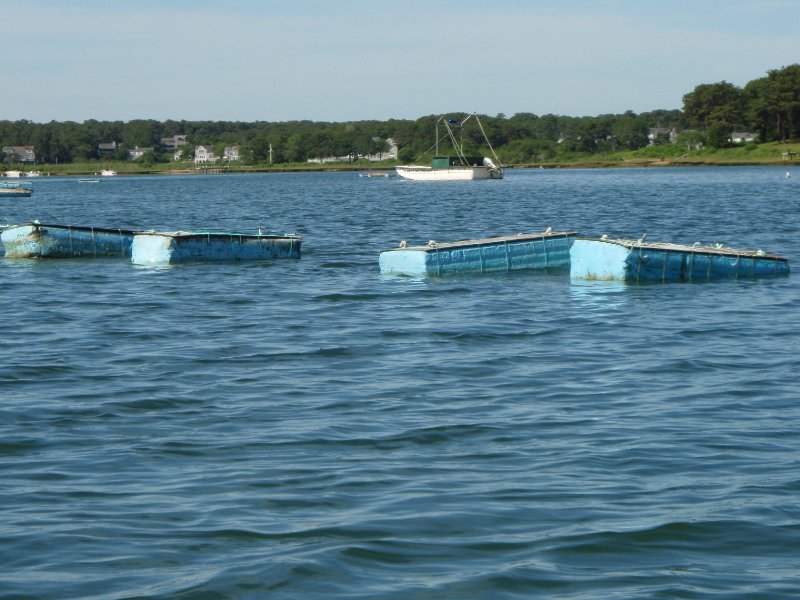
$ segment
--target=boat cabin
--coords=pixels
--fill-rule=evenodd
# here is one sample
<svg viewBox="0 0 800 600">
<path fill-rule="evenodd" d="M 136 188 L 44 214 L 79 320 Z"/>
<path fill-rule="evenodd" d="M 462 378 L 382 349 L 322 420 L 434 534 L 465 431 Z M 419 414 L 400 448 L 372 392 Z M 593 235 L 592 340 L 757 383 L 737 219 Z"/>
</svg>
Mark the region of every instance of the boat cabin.
<svg viewBox="0 0 800 600">
<path fill-rule="evenodd" d="M 433 157 L 431 165 L 433 169 L 444 169 L 452 167 L 467 166 L 484 166 L 484 158 L 481 156 L 472 156 L 463 158 L 456 156 L 450 156 L 448 157 Z"/>
</svg>

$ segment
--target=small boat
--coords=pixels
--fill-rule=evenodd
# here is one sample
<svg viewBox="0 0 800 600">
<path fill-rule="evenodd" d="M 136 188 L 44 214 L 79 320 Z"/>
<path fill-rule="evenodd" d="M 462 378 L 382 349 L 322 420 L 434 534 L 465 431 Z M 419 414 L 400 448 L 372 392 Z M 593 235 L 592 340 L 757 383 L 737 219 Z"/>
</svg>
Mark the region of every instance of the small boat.
<svg viewBox="0 0 800 600">
<path fill-rule="evenodd" d="M 130 230 L 50 224 L 43 224 L 35 221 L 28 224 L 8 226 L 0 235 L 0 240 L 4 246 L 6 258 L 67 258 L 90 257 L 126 257 L 130 256 L 134 232 Z"/>
<path fill-rule="evenodd" d="M 101 176 L 116 176 L 117 174 L 118 173 L 114 170 L 110 169 L 102 169 L 100 173 Z"/>
<path fill-rule="evenodd" d="M 789 275 L 788 258 L 758 250 L 745 250 L 730 248 L 720 244 L 705 246 L 699 244 L 689 245 L 646 241 L 646 235 L 637 240 L 625 239 L 611 239 L 604 236 L 600 238 L 577 238 L 570 251 L 570 276 L 574 279 L 597 280 L 619 280 L 631 282 L 704 281 L 717 279 L 758 278 L 764 276 Z"/>
<path fill-rule="evenodd" d="M 32 188 L 24 187 L 21 183 L 7 182 L 0 182 L 0 197 L 11 196 L 32 196 Z"/>
<path fill-rule="evenodd" d="M 39 171 L 28 171 L 30 172 L 25 172 L 25 177 L 31 177 L 29 178 L 36 177 L 41 177 L 42 173 Z"/>
<path fill-rule="evenodd" d="M 391 178 L 395 176 L 395 173 L 380 171 L 375 171 L 371 172 L 359 173 L 359 177 L 368 178 Z"/>
<path fill-rule="evenodd" d="M 133 239 L 131 257 L 133 263 L 143 265 L 165 265 L 188 262 L 221 261 L 267 260 L 285 258 L 300 258 L 301 238 L 293 234 L 277 235 L 257 233 L 253 234 L 222 232 L 186 232 L 182 231 L 168 232 L 147 231 L 137 233 Z"/>
<path fill-rule="evenodd" d="M 421 166 L 409 165 L 396 167 L 397 174 L 404 179 L 423 181 L 444 181 L 490 179 L 502 179 L 503 175 L 502 169 L 498 168 L 494 162 L 487 157 L 434 157 L 430 166 Z"/>
<path fill-rule="evenodd" d="M 408 165 L 398 166 L 394 169 L 398 175 L 405 179 L 424 181 L 442 181 L 492 179 L 503 179 L 504 172 L 479 119 L 478 115 L 474 113 L 459 121 L 441 116 L 436 122 L 436 141 L 434 147 L 435 153 L 430 166 Z M 463 138 L 457 136 L 468 121 L 474 118 L 477 123 L 487 145 L 491 151 L 494 158 L 469 156 L 464 154 Z M 456 155 L 450 156 L 439 156 L 439 142 L 448 138 Z M 440 139 L 439 134 L 440 123 L 444 126 L 446 132 Z"/>
<path fill-rule="evenodd" d="M 12 170 L 10 171 L 6 171 L 5 173 L 5 177 L 10 178 L 20 178 L 23 176 L 23 172 L 18 170 Z"/>
<path fill-rule="evenodd" d="M 398 248 L 380 252 L 379 265 L 382 273 L 418 276 L 494 272 L 520 270 L 566 271 L 569 267 L 570 249 L 577 233 L 569 231 L 554 231 L 549 228 L 541 233 L 521 233 L 514 235 L 444 243 L 439 243 L 433 240 L 422 246 L 408 246 L 404 240 Z"/>
</svg>

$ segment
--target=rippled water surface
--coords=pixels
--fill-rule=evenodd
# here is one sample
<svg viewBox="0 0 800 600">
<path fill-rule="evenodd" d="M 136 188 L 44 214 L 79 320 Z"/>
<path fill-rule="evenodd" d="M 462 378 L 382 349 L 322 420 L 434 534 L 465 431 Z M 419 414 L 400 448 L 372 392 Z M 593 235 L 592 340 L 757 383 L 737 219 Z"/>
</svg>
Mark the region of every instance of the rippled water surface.
<svg viewBox="0 0 800 600">
<path fill-rule="evenodd" d="M 65 178 L 40 178 L 31 198 L 0 199 L 3 220 L 135 228 L 296 232 L 303 236 L 302 260 L 144 268 L 119 260 L 0 260 L 3 329 L 0 358 L 0 598 L 448 598 L 796 598 L 800 593 L 800 297 L 796 276 L 703 284 L 623 285 L 597 282 L 573 283 L 564 275 L 521 273 L 422 279 L 381 276 L 377 253 L 404 240 L 416 243 L 555 229 L 687 243 L 715 242 L 782 253 L 800 269 L 800 171 L 786 179 L 783 168 L 511 171 L 503 181 L 439 184 L 361 178 L 351 173 L 117 177 L 92 185 Z"/>
</svg>

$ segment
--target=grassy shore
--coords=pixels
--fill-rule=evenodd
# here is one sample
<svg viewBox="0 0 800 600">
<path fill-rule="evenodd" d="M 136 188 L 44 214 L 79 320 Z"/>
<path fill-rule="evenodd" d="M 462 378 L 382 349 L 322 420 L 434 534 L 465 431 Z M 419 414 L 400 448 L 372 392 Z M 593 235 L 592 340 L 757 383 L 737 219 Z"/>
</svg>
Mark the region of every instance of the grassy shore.
<svg viewBox="0 0 800 600">
<path fill-rule="evenodd" d="M 800 165 L 800 143 L 767 143 L 763 144 L 747 144 L 736 148 L 694 150 L 674 145 L 650 146 L 639 150 L 598 154 L 573 154 L 535 162 L 507 165 L 513 168 L 604 168 L 713 165 L 720 166 L 743 165 L 773 165 L 777 166 Z M 233 173 L 260 172 L 283 172 L 356 171 L 390 169 L 395 166 L 395 162 L 370 163 L 366 162 L 317 164 L 313 163 L 289 163 L 277 165 L 251 165 L 237 164 L 226 166 L 214 165 L 199 168 L 191 162 L 144 164 L 133 162 L 96 161 L 52 165 L 46 164 L 31 166 L 9 166 L 5 169 L 33 170 L 55 176 L 87 176 L 98 175 L 102 169 L 113 169 L 121 175 L 166 174 L 188 174 L 223 171 Z M 795 153 L 790 160 L 784 158 L 784 153 Z"/>
<path fill-rule="evenodd" d="M 675 145 L 650 146 L 638 150 L 599 154 L 578 154 L 539 163 L 543 166 L 568 167 L 633 167 L 656 166 L 696 166 L 701 165 L 720 166 L 743 165 L 800 165 L 800 143 L 766 143 L 764 144 L 748 144 L 737 147 L 721 149 L 689 149 Z M 784 153 L 795 153 L 790 160 L 784 158 Z"/>
</svg>

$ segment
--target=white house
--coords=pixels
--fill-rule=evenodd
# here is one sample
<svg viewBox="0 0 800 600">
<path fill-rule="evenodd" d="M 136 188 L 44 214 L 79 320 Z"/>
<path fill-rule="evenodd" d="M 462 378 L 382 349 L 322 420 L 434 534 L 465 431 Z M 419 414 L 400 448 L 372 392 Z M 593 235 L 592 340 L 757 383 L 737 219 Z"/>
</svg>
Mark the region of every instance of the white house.
<svg viewBox="0 0 800 600">
<path fill-rule="evenodd" d="M 731 134 L 730 142 L 735 143 L 742 143 L 754 141 L 758 141 L 758 134 L 750 132 L 738 132 L 734 131 Z"/>
<path fill-rule="evenodd" d="M 133 149 L 129 149 L 126 154 L 127 160 L 131 161 L 136 160 L 142 157 L 145 153 L 153 151 L 153 147 L 141 148 L 137 146 Z"/>
<path fill-rule="evenodd" d="M 194 163 L 209 162 L 214 162 L 218 159 L 214 154 L 213 147 L 209 145 L 199 145 L 195 147 L 195 156 Z"/>
<path fill-rule="evenodd" d="M 2 148 L 2 152 L 14 161 L 25 164 L 31 164 L 35 163 L 35 154 L 33 146 L 7 146 Z"/>
<path fill-rule="evenodd" d="M 649 141 L 649 145 L 654 145 L 659 137 L 660 136 L 668 136 L 669 142 L 674 144 L 677 137 L 677 130 L 674 128 L 669 128 L 657 127 L 655 128 L 650 128 L 647 136 Z"/>
<path fill-rule="evenodd" d="M 240 161 L 240 155 L 239 153 L 240 149 L 240 145 L 229 147 L 225 147 L 223 154 L 223 160 L 230 161 Z"/>
<path fill-rule="evenodd" d="M 345 156 L 335 156 L 312 158 L 307 159 L 307 163 L 314 163 L 321 164 L 337 162 L 354 162 L 358 160 L 365 160 L 374 162 L 378 162 L 383 160 L 392 159 L 396 160 L 398 157 L 398 146 L 395 140 L 391 138 L 386 138 L 386 151 L 373 154 L 361 155 L 363 154 L 352 154 Z M 373 138 L 373 141 L 380 141 L 379 138 Z"/>
</svg>

